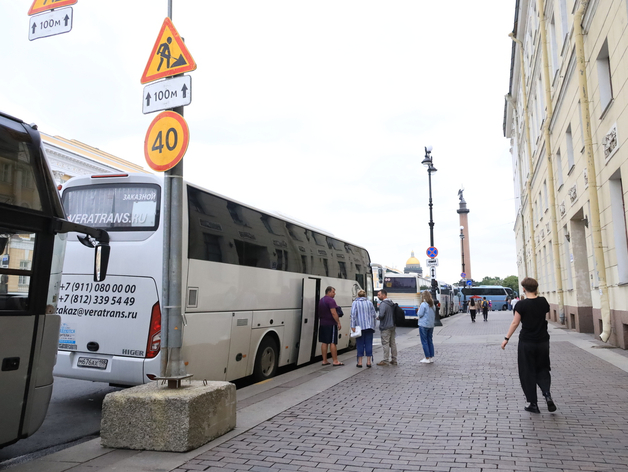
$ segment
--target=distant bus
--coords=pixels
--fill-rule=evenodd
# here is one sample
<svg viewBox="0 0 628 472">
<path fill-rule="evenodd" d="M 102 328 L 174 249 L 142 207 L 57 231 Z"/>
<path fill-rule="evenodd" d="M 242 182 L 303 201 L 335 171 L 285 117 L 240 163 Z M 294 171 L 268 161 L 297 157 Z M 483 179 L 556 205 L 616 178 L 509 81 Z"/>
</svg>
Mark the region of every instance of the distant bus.
<svg viewBox="0 0 628 472">
<path fill-rule="evenodd" d="M 416 274 L 389 274 L 384 277 L 384 289 L 386 290 L 388 298 L 399 305 L 404 311 L 406 320 L 418 320 L 418 310 L 420 303 L 420 286 L 418 282 L 418 278 Z"/>
<path fill-rule="evenodd" d="M 508 296 L 508 292 L 504 286 L 474 286 L 472 287 L 466 287 L 461 290 L 467 303 L 471 296 L 474 296 L 482 298 L 486 297 L 487 301 L 492 301 L 492 309 L 497 311 L 502 310 L 507 310 L 508 306 L 506 300 Z"/>
<path fill-rule="evenodd" d="M 454 292 L 453 287 L 449 284 L 439 282 L 439 290 L 437 290 L 437 300 L 440 304 L 440 308 L 439 317 L 446 317 L 454 314 L 458 312 L 458 310 L 454 298 Z"/>
<path fill-rule="evenodd" d="M 85 246 L 96 247 L 96 258 L 89 257 L 90 253 L 82 245 L 75 257 L 82 258 L 98 280 L 104 280 L 108 255 L 108 236 L 106 232 L 73 224 L 66 220 L 59 198 L 58 192 L 47 163 L 37 127 L 0 112 L 0 360 L 0 448 L 31 435 L 38 430 L 45 418 L 53 388 L 53 370 L 60 333 L 64 332 L 57 309 L 64 252 L 68 231 L 76 231 L 89 234 L 81 239 Z M 93 238 L 98 238 L 104 245 L 96 245 Z M 98 262 L 102 263 L 96 272 L 94 265 Z M 92 281 L 92 272 L 88 277 Z"/>
<path fill-rule="evenodd" d="M 417 274 L 394 274 L 388 273 L 384 278 L 384 288 L 387 292 L 389 298 L 400 306 L 404 310 L 406 320 L 418 320 L 418 311 L 421 301 L 420 295 L 421 279 Z M 452 299 L 452 289 L 451 285 L 439 282 L 438 284 L 436 301 L 440 306 L 439 317 L 446 317 L 454 313 L 454 309 Z"/>
<path fill-rule="evenodd" d="M 184 320 L 181 353 L 188 373 L 199 379 L 230 381 L 253 375 L 258 381 L 274 377 L 279 366 L 308 364 L 321 354 L 317 334 L 319 301 L 328 285 L 336 288 L 336 303 L 344 309 L 337 347 L 341 350 L 350 346 L 350 306 L 361 288 L 372 298 L 372 273 L 367 250 L 299 222 L 254 208 L 184 181 L 182 235 L 182 253 L 175 255 L 182 260 L 182 314 Z M 107 284 L 89 284 L 89 268 L 76 243 L 68 242 L 64 265 L 60 305 L 63 322 L 72 333 L 59 346 L 55 375 L 121 385 L 136 385 L 149 382 L 148 374 L 159 375 L 162 356 L 168 355 L 161 348 L 161 323 L 163 274 L 164 216 L 163 177 L 146 174 L 120 174 L 75 177 L 64 184 L 62 199 L 68 219 L 108 230 L 111 236 L 112 253 Z"/>
</svg>

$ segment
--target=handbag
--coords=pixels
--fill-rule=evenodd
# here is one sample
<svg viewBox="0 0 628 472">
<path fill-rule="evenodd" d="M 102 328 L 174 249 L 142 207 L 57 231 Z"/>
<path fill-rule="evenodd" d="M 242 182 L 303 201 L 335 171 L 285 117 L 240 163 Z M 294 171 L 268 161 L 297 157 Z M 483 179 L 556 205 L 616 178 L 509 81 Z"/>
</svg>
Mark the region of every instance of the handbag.
<svg viewBox="0 0 628 472">
<path fill-rule="evenodd" d="M 355 330 L 354 332 L 353 329 L 350 333 L 350 337 L 353 338 L 357 338 L 361 336 L 362 332 L 361 327 L 356 325 Z"/>
</svg>

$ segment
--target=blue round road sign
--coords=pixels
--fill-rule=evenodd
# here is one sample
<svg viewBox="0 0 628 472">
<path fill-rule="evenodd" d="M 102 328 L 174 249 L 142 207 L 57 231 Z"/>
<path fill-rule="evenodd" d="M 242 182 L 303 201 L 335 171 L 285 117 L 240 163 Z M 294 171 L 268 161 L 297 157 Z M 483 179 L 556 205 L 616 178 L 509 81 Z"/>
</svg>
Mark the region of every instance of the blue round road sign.
<svg viewBox="0 0 628 472">
<path fill-rule="evenodd" d="M 466 277 L 466 273 L 462 272 L 464 273 L 461 273 L 461 277 L 464 278 Z"/>
<path fill-rule="evenodd" d="M 470 280 L 468 280 L 467 283 L 468 286 L 472 286 L 473 282 Z"/>
<path fill-rule="evenodd" d="M 438 254 L 438 251 L 436 247 L 428 247 L 427 251 L 426 252 L 427 256 L 433 259 L 434 258 L 436 258 Z"/>
</svg>

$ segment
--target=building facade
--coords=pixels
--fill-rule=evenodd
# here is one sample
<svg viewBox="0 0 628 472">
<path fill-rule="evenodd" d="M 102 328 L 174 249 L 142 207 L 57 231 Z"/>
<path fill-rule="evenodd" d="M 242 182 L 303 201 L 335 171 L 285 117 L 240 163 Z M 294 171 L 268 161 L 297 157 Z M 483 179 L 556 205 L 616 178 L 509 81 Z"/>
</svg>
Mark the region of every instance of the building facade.
<svg viewBox="0 0 628 472">
<path fill-rule="evenodd" d="M 147 173 L 144 168 L 76 140 L 70 140 L 57 136 L 50 136 L 40 131 L 42 138 L 42 144 L 56 183 L 61 185 L 72 177 L 82 175 L 116 173 Z"/>
<path fill-rule="evenodd" d="M 504 135 L 510 139 L 517 218 L 515 226 L 519 278 L 534 277 L 539 281 L 539 291 L 551 304 L 550 318 L 580 332 L 593 333 L 623 349 L 628 348 L 628 236 L 625 175 L 628 183 L 628 43 L 628 0 L 517 0 L 516 5 L 509 89 L 505 104 Z"/>
</svg>

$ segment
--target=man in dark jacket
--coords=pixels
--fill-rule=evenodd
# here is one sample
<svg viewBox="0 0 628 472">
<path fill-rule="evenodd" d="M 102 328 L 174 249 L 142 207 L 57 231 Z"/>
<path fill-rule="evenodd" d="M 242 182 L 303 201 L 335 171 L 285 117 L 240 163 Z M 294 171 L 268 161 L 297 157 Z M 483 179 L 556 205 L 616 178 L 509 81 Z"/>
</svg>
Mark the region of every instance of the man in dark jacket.
<svg viewBox="0 0 628 472">
<path fill-rule="evenodd" d="M 377 364 L 381 366 L 392 364 L 393 365 L 397 365 L 397 349 L 395 337 L 396 337 L 394 319 L 394 313 L 393 302 L 387 298 L 387 291 L 383 289 L 378 292 L 378 297 L 380 301 L 379 310 L 380 329 L 383 352 L 384 359 Z"/>
</svg>

